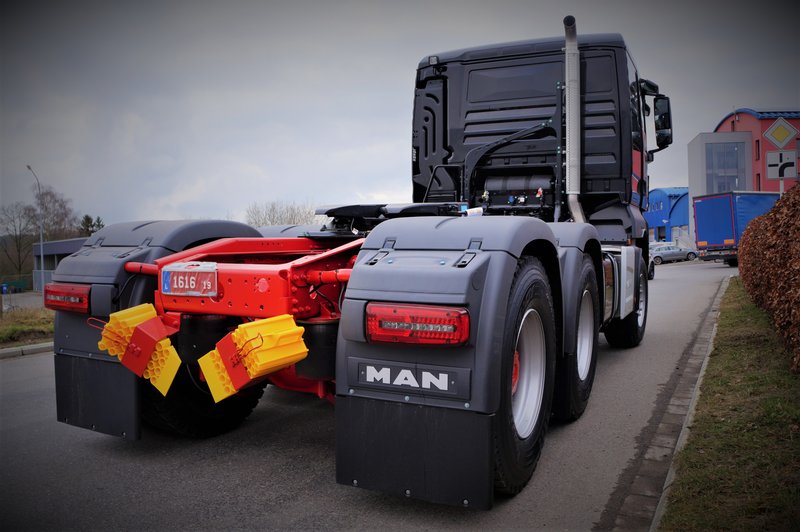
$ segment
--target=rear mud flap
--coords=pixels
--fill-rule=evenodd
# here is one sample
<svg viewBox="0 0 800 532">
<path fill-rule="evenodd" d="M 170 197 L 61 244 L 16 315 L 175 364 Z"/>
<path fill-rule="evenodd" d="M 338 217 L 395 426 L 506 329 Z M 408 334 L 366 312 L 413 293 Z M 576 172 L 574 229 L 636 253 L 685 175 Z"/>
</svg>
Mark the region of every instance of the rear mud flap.
<svg viewBox="0 0 800 532">
<path fill-rule="evenodd" d="M 128 439 L 135 440 L 140 438 L 140 430 L 138 377 L 111 357 L 100 358 L 55 354 L 55 364 L 57 415 L 58 421 L 72 425 Z"/>
<path fill-rule="evenodd" d="M 343 396 L 336 399 L 336 474 L 338 483 L 370 489 L 431 502 L 488 510 L 493 504 L 492 416 L 473 412 Z"/>
</svg>

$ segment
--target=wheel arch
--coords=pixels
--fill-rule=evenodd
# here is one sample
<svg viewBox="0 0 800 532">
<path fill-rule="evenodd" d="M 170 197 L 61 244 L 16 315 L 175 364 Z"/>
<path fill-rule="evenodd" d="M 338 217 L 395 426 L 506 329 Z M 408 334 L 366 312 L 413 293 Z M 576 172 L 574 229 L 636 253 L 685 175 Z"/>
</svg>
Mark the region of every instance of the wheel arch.
<svg viewBox="0 0 800 532">
<path fill-rule="evenodd" d="M 89 237 L 79 251 L 61 260 L 53 275 L 53 280 L 59 282 L 91 285 L 91 311 L 93 316 L 104 321 L 113 312 L 152 300 L 157 285 L 155 276 L 129 273 L 124 269 L 127 262 L 153 263 L 157 259 L 219 238 L 232 237 L 260 237 L 259 232 L 247 225 L 230 221 L 197 220 L 127 222 L 109 225 Z M 71 424 L 130 439 L 138 439 L 140 435 L 141 399 L 139 387 L 143 381 L 121 366 L 116 359 L 98 352 L 99 331 L 86 327 L 86 316 L 60 311 L 55 318 L 54 345 L 56 371 L 55 378 L 58 419 Z"/>
<path fill-rule="evenodd" d="M 588 224 L 566 223 L 550 224 L 559 245 L 558 251 L 559 271 L 559 293 L 561 300 L 560 309 L 556 311 L 557 317 L 563 324 L 560 334 L 560 348 L 559 358 L 566 354 L 576 352 L 576 342 L 575 338 L 577 322 L 570 317 L 576 315 L 579 298 L 578 292 L 579 288 L 578 283 L 570 281 L 577 279 L 581 269 L 584 254 L 588 254 L 594 266 L 599 298 L 598 305 L 600 309 L 604 308 L 604 285 L 601 246 L 597 229 Z"/>
</svg>

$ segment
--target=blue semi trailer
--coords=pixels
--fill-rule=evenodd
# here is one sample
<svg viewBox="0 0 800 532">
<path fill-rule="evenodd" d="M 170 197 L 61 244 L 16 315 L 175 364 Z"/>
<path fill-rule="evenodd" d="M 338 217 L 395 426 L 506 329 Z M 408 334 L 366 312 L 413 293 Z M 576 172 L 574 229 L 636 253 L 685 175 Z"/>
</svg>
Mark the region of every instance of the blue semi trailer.
<svg viewBox="0 0 800 532">
<path fill-rule="evenodd" d="M 738 247 L 742 234 L 751 220 L 769 211 L 780 197 L 778 193 L 732 191 L 722 193 L 693 197 L 693 207 L 695 222 L 696 244 L 701 261 L 722 261 L 732 267 L 738 266 Z"/>
</svg>

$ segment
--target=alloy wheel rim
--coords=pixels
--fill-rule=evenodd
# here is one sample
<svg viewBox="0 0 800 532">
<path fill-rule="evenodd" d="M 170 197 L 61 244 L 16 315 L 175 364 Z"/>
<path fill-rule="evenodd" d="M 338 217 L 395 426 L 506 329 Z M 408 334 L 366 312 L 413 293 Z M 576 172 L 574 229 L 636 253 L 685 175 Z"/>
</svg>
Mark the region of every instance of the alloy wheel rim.
<svg viewBox="0 0 800 532">
<path fill-rule="evenodd" d="M 512 414 L 518 437 L 524 439 L 530 436 L 533 431 L 540 412 L 544 390 L 546 345 L 543 322 L 538 312 L 532 308 L 525 312 L 517 334 L 516 351 L 519 360 L 518 378 L 512 394 Z"/>
</svg>

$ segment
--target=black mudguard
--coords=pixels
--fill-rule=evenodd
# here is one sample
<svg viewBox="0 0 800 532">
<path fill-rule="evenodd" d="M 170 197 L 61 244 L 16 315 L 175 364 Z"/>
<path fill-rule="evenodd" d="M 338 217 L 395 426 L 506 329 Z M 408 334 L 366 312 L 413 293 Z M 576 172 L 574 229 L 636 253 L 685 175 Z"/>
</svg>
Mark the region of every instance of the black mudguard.
<svg viewBox="0 0 800 532">
<path fill-rule="evenodd" d="M 519 256 L 533 251 L 558 269 L 556 241 L 549 226 L 536 218 L 508 217 L 453 218 L 425 217 L 384 221 L 369 235 L 357 258 L 344 299 L 337 351 L 337 482 L 438 502 L 486 509 L 493 503 L 492 432 L 491 418 L 499 408 L 500 344 L 510 289 Z M 366 343 L 364 330 L 365 308 L 369 301 L 421 303 L 467 307 L 471 324 L 469 341 L 462 347 L 430 346 Z M 448 372 L 449 387 L 445 390 L 422 389 L 382 382 L 367 382 L 367 369 L 379 369 Z"/>
<path fill-rule="evenodd" d="M 493 481 L 491 428 L 492 416 L 467 411 L 353 397 L 336 397 L 336 467 L 338 483 L 439 503 L 481 509 L 490 509 L 493 499 Z"/>
<path fill-rule="evenodd" d="M 594 263 L 597 277 L 598 287 L 603 287 L 601 249 L 597 230 L 592 225 L 573 223 L 550 223 L 549 226 L 552 230 L 559 244 L 559 260 L 562 280 L 578 278 L 583 259 L 584 253 L 589 253 Z M 582 288 L 573 282 L 561 282 L 561 289 L 563 308 L 562 352 L 567 355 L 576 353 L 576 332 L 579 296 L 578 291 Z M 604 290 L 599 295 L 601 299 L 599 308 L 603 308 Z"/>
<path fill-rule="evenodd" d="M 104 322 L 112 312 L 151 300 L 156 286 L 156 277 L 130 274 L 124 271 L 124 263 L 132 261 L 150 263 L 157 259 L 211 240 L 227 237 L 261 237 L 258 231 L 246 225 L 228 221 L 155 221 L 151 222 L 133 222 L 111 225 L 92 235 L 79 251 L 61 261 L 53 276 L 53 282 L 91 284 L 90 314 Z M 69 424 L 131 439 L 139 439 L 140 433 L 138 378 L 120 364 L 117 359 L 101 352 L 97 346 L 101 332 L 87 324 L 88 315 L 60 311 L 56 313 L 54 341 L 57 419 Z"/>
</svg>

